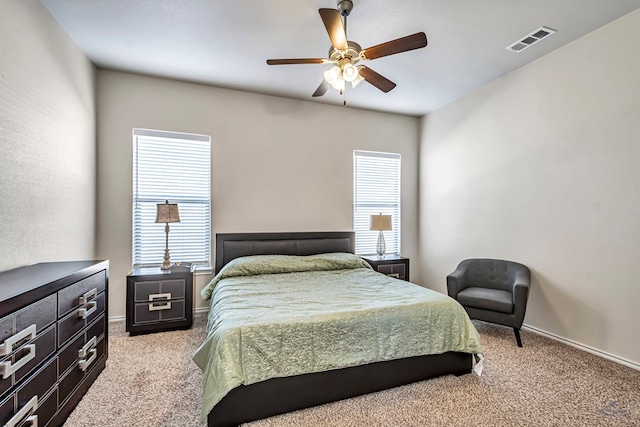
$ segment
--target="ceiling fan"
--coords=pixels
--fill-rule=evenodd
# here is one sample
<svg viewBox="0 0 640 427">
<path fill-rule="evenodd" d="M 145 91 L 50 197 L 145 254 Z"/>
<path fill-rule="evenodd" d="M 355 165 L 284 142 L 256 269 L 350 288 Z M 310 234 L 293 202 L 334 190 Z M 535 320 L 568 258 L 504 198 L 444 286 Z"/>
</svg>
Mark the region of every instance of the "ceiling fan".
<svg viewBox="0 0 640 427">
<path fill-rule="evenodd" d="M 353 2 L 349 0 L 338 0 L 337 9 L 319 8 L 319 13 L 327 31 L 332 44 L 327 58 L 269 59 L 265 62 L 269 65 L 313 64 L 333 64 L 332 68 L 324 72 L 324 79 L 312 96 L 316 97 L 323 96 L 330 86 L 337 90 L 342 94 L 345 89 L 346 82 L 350 82 L 355 89 L 364 80 L 385 93 L 393 89 L 397 84 L 364 65 L 358 65 L 359 61 L 371 60 L 403 52 L 421 48 L 427 46 L 427 39 L 424 32 L 417 33 L 364 49 L 357 43 L 347 40 L 346 30 L 348 17 L 353 8 Z"/>
</svg>

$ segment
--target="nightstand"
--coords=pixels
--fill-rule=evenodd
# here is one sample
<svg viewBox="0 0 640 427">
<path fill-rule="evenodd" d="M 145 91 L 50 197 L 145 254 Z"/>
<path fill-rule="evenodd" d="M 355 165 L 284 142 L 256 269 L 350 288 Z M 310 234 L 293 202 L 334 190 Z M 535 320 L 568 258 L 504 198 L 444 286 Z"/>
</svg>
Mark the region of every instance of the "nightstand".
<svg viewBox="0 0 640 427">
<path fill-rule="evenodd" d="M 375 255 L 366 255 L 360 256 L 372 266 L 374 270 L 392 277 L 407 281 L 409 281 L 409 259 L 396 254 L 387 254 L 382 257 Z"/>
<path fill-rule="evenodd" d="M 179 267 L 173 266 L 171 270 L 162 270 L 158 267 L 136 268 L 127 276 L 126 305 L 126 331 L 133 335 L 180 329 L 189 329 L 193 323 L 193 267 Z"/>
</svg>

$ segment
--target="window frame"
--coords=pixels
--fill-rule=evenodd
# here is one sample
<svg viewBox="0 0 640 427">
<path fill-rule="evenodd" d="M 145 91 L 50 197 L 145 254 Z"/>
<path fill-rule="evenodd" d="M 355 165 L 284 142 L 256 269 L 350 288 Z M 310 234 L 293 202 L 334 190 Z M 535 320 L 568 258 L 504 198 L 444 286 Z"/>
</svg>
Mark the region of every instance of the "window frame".
<svg viewBox="0 0 640 427">
<path fill-rule="evenodd" d="M 180 214 L 181 223 L 170 223 L 169 248 L 172 265 L 176 262 L 193 263 L 197 273 L 210 273 L 212 269 L 211 209 L 211 137 L 208 135 L 137 128 L 132 128 L 133 163 L 132 168 L 132 256 L 131 260 L 133 268 L 162 266 L 163 256 L 153 255 L 153 261 L 149 261 L 149 255 L 144 255 L 143 239 L 152 239 L 153 243 L 147 245 L 146 250 L 157 251 L 159 247 L 158 240 L 161 235 L 161 250 L 164 254 L 165 242 L 164 224 L 155 224 L 155 204 L 164 202 L 177 203 Z M 178 194 L 178 188 L 183 188 L 189 174 L 184 175 L 179 179 L 175 169 L 180 167 L 180 157 L 171 157 L 171 152 L 182 154 L 187 152 L 184 144 L 193 143 L 191 156 L 206 153 L 201 157 L 185 158 L 186 164 L 182 170 L 191 170 L 197 166 L 200 176 L 207 176 L 194 185 L 195 190 L 191 193 L 186 192 Z M 147 187 L 155 187 L 149 177 L 141 179 L 140 174 L 151 171 L 166 174 L 170 166 L 174 169 L 176 179 L 173 189 L 162 195 L 158 192 L 154 195 L 148 190 L 141 190 L 140 187 L 147 178 Z M 167 144 L 167 154 L 158 151 L 165 161 L 156 158 L 146 170 L 141 173 L 140 160 L 141 143 L 148 144 L 158 141 Z M 202 253 L 204 259 L 180 259 L 180 255 L 189 246 L 189 242 L 201 245 L 191 254 Z M 195 230 L 200 234 L 194 239 L 187 236 Z M 194 219 L 191 225 L 184 219 L 190 217 Z M 153 227 L 147 228 L 152 223 Z"/>
<path fill-rule="evenodd" d="M 356 255 L 376 255 L 376 245 L 379 232 L 369 230 L 369 221 L 370 215 L 379 213 L 392 215 L 392 230 L 384 233 L 387 250 L 385 253 L 389 255 L 394 254 L 399 255 L 401 251 L 401 167 L 402 159 L 400 153 L 359 150 L 353 150 L 353 228 L 356 235 Z M 397 176 L 397 182 L 395 186 L 395 192 L 397 196 L 393 202 L 389 201 L 377 203 L 371 200 L 360 202 L 362 196 L 358 194 L 359 190 L 358 175 L 358 159 L 386 159 L 398 162 L 394 172 Z M 368 217 L 357 219 L 358 209 L 364 209 Z M 375 186 L 380 184 L 373 182 L 369 184 Z M 373 186 L 369 191 L 376 190 Z M 390 178 L 395 181 L 395 175 Z M 391 248 L 389 243 L 391 240 Z"/>
</svg>

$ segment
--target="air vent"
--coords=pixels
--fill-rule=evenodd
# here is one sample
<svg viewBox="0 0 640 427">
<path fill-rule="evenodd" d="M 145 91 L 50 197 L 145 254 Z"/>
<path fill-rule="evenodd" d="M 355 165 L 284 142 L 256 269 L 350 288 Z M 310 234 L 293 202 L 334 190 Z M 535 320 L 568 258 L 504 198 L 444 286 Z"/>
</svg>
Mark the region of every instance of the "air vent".
<svg viewBox="0 0 640 427">
<path fill-rule="evenodd" d="M 529 34 L 521 38 L 521 39 L 506 47 L 506 49 L 514 52 L 518 53 L 535 44 L 539 42 L 543 39 L 555 33 L 557 31 L 550 28 L 542 26 Z"/>
</svg>

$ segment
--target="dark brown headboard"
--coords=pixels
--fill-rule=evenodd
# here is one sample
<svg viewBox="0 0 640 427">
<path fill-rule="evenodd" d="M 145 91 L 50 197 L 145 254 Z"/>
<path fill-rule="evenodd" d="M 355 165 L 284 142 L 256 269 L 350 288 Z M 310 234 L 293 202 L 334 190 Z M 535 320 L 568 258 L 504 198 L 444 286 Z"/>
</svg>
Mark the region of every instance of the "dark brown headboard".
<svg viewBox="0 0 640 427">
<path fill-rule="evenodd" d="M 215 273 L 219 272 L 222 267 L 235 258 L 252 255 L 310 255 L 323 253 L 340 252 L 355 253 L 355 232 L 297 232 L 275 233 L 216 233 L 216 252 Z"/>
</svg>

